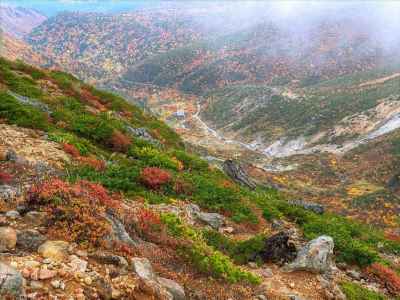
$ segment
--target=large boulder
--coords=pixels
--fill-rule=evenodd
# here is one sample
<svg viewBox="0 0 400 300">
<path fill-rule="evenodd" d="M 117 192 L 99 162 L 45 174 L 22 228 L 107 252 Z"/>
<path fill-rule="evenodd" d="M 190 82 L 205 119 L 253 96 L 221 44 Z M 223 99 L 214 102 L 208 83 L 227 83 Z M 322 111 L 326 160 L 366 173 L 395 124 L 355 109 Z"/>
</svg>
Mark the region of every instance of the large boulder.
<svg viewBox="0 0 400 300">
<path fill-rule="evenodd" d="M 251 189 L 255 189 L 257 186 L 257 184 L 249 178 L 249 177 L 240 164 L 232 160 L 225 160 L 223 164 L 223 169 L 226 174 L 233 180 L 239 184 L 249 187 Z"/>
<path fill-rule="evenodd" d="M 24 280 L 22 276 L 18 271 L 11 267 L 5 264 L 0 262 L 0 299 L 24 299 L 24 287 L 23 289 Z"/>
<path fill-rule="evenodd" d="M 9 227 L 0 227 L 0 252 L 6 252 L 14 250 L 16 246 L 17 240 L 17 234 L 15 230 L 13 228 Z"/>
<path fill-rule="evenodd" d="M 332 271 L 335 268 L 333 260 L 333 255 L 334 243 L 333 239 L 329 236 L 321 236 L 307 243 L 305 247 L 300 250 L 295 260 L 291 263 L 285 266 L 286 271 L 302 270 L 309 271 L 317 273 L 324 273 Z"/>
<path fill-rule="evenodd" d="M 292 261 L 296 256 L 297 251 L 295 246 L 293 242 L 291 242 L 289 232 L 285 231 L 282 231 L 266 239 L 264 248 L 260 255 L 263 260 L 267 262 L 281 263 L 282 264 L 286 262 Z"/>
</svg>

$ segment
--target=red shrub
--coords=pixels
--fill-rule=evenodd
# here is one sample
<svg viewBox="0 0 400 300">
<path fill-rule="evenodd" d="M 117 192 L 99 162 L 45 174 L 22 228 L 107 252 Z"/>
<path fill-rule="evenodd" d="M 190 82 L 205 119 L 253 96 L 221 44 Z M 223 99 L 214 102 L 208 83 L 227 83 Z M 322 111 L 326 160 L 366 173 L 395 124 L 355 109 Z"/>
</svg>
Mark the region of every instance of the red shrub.
<svg viewBox="0 0 400 300">
<path fill-rule="evenodd" d="M 80 98 L 91 106 L 92 106 L 101 111 L 107 111 L 107 108 L 101 103 L 101 99 L 98 97 L 91 94 L 91 92 L 86 89 L 81 89 L 81 91 Z"/>
<path fill-rule="evenodd" d="M 4 172 L 0 172 L 0 183 L 2 184 L 6 184 L 10 183 L 13 179 L 13 176 L 11 174 Z"/>
<path fill-rule="evenodd" d="M 93 168 L 98 171 L 101 171 L 105 169 L 106 167 L 106 166 L 105 162 L 94 157 L 79 157 L 78 160 L 84 165 L 89 166 Z"/>
<path fill-rule="evenodd" d="M 147 187 L 151 189 L 157 190 L 158 189 L 163 185 L 171 181 L 171 175 L 168 171 L 155 167 L 147 167 L 142 170 L 141 175 L 141 180 L 143 184 Z"/>
<path fill-rule="evenodd" d="M 110 142 L 110 144 L 113 150 L 117 152 L 126 152 L 129 148 L 131 144 L 131 142 L 130 138 L 126 136 L 122 133 L 119 131 L 115 130 L 111 137 Z"/>
<path fill-rule="evenodd" d="M 399 295 L 400 293 L 400 277 L 396 272 L 389 268 L 378 263 L 373 263 L 372 265 L 367 268 L 367 273 L 376 278 L 389 290 L 389 292 L 395 295 Z"/>
<path fill-rule="evenodd" d="M 64 143 L 63 146 L 63 150 L 67 153 L 71 155 L 72 157 L 76 158 L 80 156 L 80 151 L 73 145 L 66 143 Z"/>
<path fill-rule="evenodd" d="M 143 235 L 154 233 L 154 231 L 159 231 L 161 226 L 161 220 L 159 215 L 155 213 L 151 210 L 145 208 L 141 210 L 140 210 L 137 216 L 138 221 L 137 224 L 137 228 L 142 235 L 145 234 Z"/>
</svg>

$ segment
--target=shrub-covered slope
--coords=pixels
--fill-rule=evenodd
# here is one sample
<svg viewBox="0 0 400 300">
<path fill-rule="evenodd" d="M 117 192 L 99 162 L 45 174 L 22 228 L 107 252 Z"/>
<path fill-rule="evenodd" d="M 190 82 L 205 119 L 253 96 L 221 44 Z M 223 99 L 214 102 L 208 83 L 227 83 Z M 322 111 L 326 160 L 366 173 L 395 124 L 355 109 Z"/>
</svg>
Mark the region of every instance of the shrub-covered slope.
<svg viewBox="0 0 400 300">
<path fill-rule="evenodd" d="M 263 281 L 257 266 L 254 273 L 245 265 L 250 261 L 261 263 L 266 239 L 277 230 L 270 227 L 271 222 L 277 222 L 300 233 L 296 241 L 300 247 L 307 240 L 326 234 L 334 238 L 336 259 L 350 266 L 369 267 L 365 272 L 380 282 L 383 292 L 397 294 L 396 275 L 390 268 L 396 268 L 395 262 L 388 255 L 396 255 L 400 248 L 398 242 L 386 240 L 379 231 L 331 214 L 319 215 L 288 204 L 279 193 L 271 189 L 259 189 L 251 191 L 234 183 L 220 171 L 196 156 L 186 152 L 179 136 L 163 123 L 146 114 L 117 96 L 94 88 L 66 73 L 39 69 L 22 63 L 0 59 L 0 116 L 2 124 L 0 134 L 6 133 L 0 150 L 7 148 L 0 163 L 2 188 L 19 189 L 20 196 L 13 200 L 11 194 L 2 194 L 1 210 L 18 209 L 23 218 L 7 226 L 23 230 L 33 211 L 44 220 L 39 230 L 46 240 L 62 240 L 88 252 L 97 262 L 89 260 L 93 268 L 98 268 L 98 275 L 84 281 L 84 288 L 100 294 L 101 288 L 86 282 L 103 277 L 102 268 L 93 251 L 110 251 L 127 259 L 135 265 L 138 257 L 148 257 L 160 275 L 174 280 L 183 286 L 189 299 L 200 293 L 206 299 L 225 299 L 231 297 L 246 299 L 262 294 L 280 296 L 281 290 L 268 290 L 254 287 Z M 141 274 L 138 270 L 136 275 L 132 272 L 111 276 L 127 276 L 124 282 L 134 282 L 137 287 L 125 290 L 114 281 L 103 280 L 126 297 L 141 297 L 142 293 L 164 293 L 165 289 L 154 281 L 137 281 Z M 30 280 L 34 280 L 34 263 L 24 269 L 27 264 L 24 256 L 12 264 Z M 296 292 L 311 299 L 322 299 L 324 290 L 307 289 L 300 284 Z M 293 280 L 300 280 L 307 275 L 313 282 L 317 282 L 316 275 L 296 274 Z M 199 216 L 212 226 L 207 229 L 192 217 Z M 277 284 L 287 276 L 283 273 L 278 277 L 270 278 Z M 68 293 L 71 286 L 82 281 L 66 280 Z M 46 158 L 46 152 L 58 148 L 58 153 Z M 39 259 L 34 250 L 26 259 Z M 39 291 L 47 298 L 53 291 Z M 55 156 L 60 158 L 58 163 L 51 166 Z M 29 144 L 34 150 L 29 153 L 25 149 Z M 201 211 L 197 213 L 193 204 L 199 205 Z M 38 254 L 47 256 L 42 247 Z M 227 227 L 220 227 L 221 217 Z M 64 158 L 60 151 L 66 153 L 68 158 Z M 388 283 L 392 288 L 384 289 Z M 389 271 L 391 277 L 385 279 Z M 9 139 L 14 135 L 20 138 Z"/>
</svg>

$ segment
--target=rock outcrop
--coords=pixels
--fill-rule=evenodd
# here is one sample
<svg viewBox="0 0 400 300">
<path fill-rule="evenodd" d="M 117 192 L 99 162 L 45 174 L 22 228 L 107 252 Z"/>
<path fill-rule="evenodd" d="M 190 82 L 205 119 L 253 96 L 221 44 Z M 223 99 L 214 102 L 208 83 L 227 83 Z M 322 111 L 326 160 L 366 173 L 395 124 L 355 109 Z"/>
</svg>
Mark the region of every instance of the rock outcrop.
<svg viewBox="0 0 400 300">
<path fill-rule="evenodd" d="M 250 189 L 254 189 L 258 186 L 257 185 L 254 181 L 251 180 L 247 174 L 243 169 L 240 164 L 232 160 L 226 160 L 223 164 L 223 169 L 224 171 L 231 179 L 240 184 L 249 187 Z"/>
<path fill-rule="evenodd" d="M 291 263 L 285 266 L 286 271 L 302 270 L 309 271 L 317 273 L 326 273 L 331 271 L 335 268 L 333 258 L 334 240 L 329 236 L 321 236 L 309 242 L 299 251 L 295 260 Z"/>
<path fill-rule="evenodd" d="M 283 263 L 291 261 L 296 257 L 296 248 L 293 242 L 290 241 L 290 236 L 288 232 L 282 231 L 266 239 L 264 249 L 260 254 L 261 258 L 265 261 L 268 262 Z"/>
<path fill-rule="evenodd" d="M 0 299 L 7 299 L 7 297 L 12 297 L 9 299 L 24 299 L 24 292 L 23 283 L 24 281 L 22 275 L 16 270 L 10 266 L 0 262 Z"/>
</svg>

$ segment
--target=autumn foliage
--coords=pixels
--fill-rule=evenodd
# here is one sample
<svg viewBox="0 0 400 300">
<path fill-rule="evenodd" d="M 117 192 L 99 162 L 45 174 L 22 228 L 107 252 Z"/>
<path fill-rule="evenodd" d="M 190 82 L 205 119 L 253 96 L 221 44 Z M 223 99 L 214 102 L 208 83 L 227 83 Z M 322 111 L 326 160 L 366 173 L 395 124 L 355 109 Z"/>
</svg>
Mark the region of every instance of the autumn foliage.
<svg viewBox="0 0 400 300">
<path fill-rule="evenodd" d="M 113 151 L 120 152 L 126 152 L 129 148 L 131 146 L 131 142 L 130 138 L 125 135 L 119 131 L 117 130 L 115 130 L 112 135 L 110 139 L 110 144 L 112 148 Z"/>
<path fill-rule="evenodd" d="M 400 295 L 400 277 L 396 272 L 385 266 L 378 263 L 373 263 L 372 265 L 367 268 L 367 270 L 368 274 L 377 279 L 393 294 L 396 295 Z"/>
<path fill-rule="evenodd" d="M 66 143 L 64 143 L 63 146 L 63 150 L 67 153 L 71 155 L 72 157 L 76 158 L 80 156 L 80 151 L 73 145 Z"/>
<path fill-rule="evenodd" d="M 13 179 L 13 176 L 11 174 L 4 172 L 0 172 L 0 184 L 6 184 L 10 183 Z"/>
<path fill-rule="evenodd" d="M 49 234 L 59 238 L 67 239 L 76 242 L 90 242 L 97 245 L 103 241 L 105 236 L 110 233 L 110 225 L 104 217 L 107 209 L 117 210 L 119 207 L 119 201 L 118 196 L 112 195 L 102 186 L 96 183 L 85 181 L 79 181 L 74 184 L 68 183 L 58 179 L 53 179 L 33 186 L 28 193 L 28 205 L 38 208 L 47 213 L 49 217 L 48 223 L 53 226 L 48 226 Z"/>
<path fill-rule="evenodd" d="M 147 187 L 151 189 L 155 190 L 159 189 L 162 185 L 169 183 L 171 180 L 171 175 L 168 171 L 155 167 L 147 167 L 142 170 L 141 175 L 140 177 L 143 184 Z"/>
</svg>

